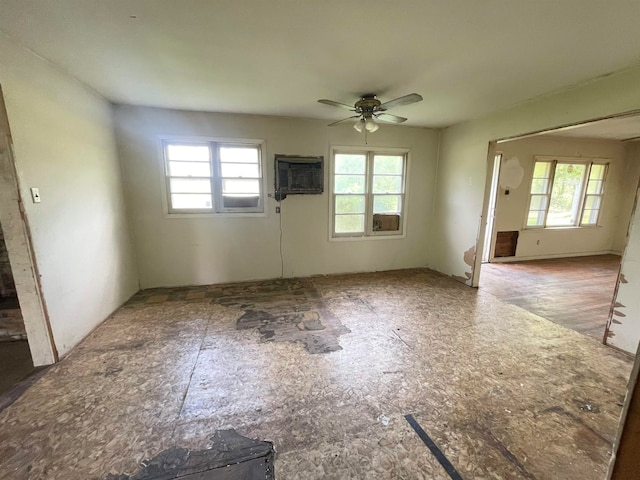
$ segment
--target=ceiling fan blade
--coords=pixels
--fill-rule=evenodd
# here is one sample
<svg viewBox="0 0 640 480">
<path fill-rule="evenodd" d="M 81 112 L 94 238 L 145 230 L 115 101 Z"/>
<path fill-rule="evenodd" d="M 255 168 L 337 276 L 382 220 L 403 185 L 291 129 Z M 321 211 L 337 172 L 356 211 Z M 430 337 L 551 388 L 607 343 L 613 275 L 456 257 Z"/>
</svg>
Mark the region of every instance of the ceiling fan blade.
<svg viewBox="0 0 640 480">
<path fill-rule="evenodd" d="M 321 99 L 317 102 L 332 106 L 334 106 L 346 109 L 351 111 L 355 111 L 355 108 L 352 106 L 338 102 L 331 100 L 325 99 Z"/>
<path fill-rule="evenodd" d="M 401 123 L 406 122 L 407 118 L 394 115 L 386 113 L 379 113 L 381 114 L 376 114 L 376 118 L 383 121 L 393 123 Z"/>
<path fill-rule="evenodd" d="M 415 103 L 423 100 L 423 98 L 420 94 L 412 93 L 381 104 L 377 109 L 377 111 L 384 111 L 394 107 Z"/>
<path fill-rule="evenodd" d="M 327 126 L 332 126 L 337 125 L 348 122 L 360 117 L 360 115 L 355 115 L 332 123 Z"/>
</svg>

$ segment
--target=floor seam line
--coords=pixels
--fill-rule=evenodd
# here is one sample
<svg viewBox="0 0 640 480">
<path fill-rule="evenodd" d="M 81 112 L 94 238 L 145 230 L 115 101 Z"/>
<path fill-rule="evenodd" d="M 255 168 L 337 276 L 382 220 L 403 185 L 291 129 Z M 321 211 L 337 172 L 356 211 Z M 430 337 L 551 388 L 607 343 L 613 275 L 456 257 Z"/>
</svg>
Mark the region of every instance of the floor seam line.
<svg viewBox="0 0 640 480">
<path fill-rule="evenodd" d="M 198 363 L 201 352 L 202 352 L 208 330 L 209 325 L 208 322 L 204 331 L 198 351 L 198 353 L 195 359 L 192 370 L 190 374 L 188 383 L 185 392 L 183 396 L 176 420 L 171 436 L 173 440 L 175 436 L 175 431 L 177 427 L 182 414 L 187 395 L 190 389 L 194 373 Z"/>
</svg>

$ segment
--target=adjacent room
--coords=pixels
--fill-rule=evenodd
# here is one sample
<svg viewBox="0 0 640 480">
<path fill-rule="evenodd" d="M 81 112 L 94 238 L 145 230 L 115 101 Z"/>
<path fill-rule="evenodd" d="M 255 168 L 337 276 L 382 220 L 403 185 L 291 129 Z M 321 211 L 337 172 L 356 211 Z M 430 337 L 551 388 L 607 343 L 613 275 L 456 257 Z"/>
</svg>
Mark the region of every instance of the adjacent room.
<svg viewBox="0 0 640 480">
<path fill-rule="evenodd" d="M 605 337 L 622 255 L 626 247 L 628 231 L 640 177 L 639 149 L 640 122 L 636 114 L 572 126 L 517 139 L 498 142 L 493 164 L 492 181 L 486 185 L 490 196 L 479 286 L 501 299 L 569 328 L 614 346 L 616 341 Z"/>
<path fill-rule="evenodd" d="M 262 1 L 141 0 L 0 0 L 0 431 L 0 477 L 16 479 L 431 479 L 623 480 L 636 478 L 640 402 L 637 349 L 640 341 L 640 209 L 636 208 L 640 175 L 640 113 L 639 3 L 624 1 L 505 2 Z"/>
</svg>

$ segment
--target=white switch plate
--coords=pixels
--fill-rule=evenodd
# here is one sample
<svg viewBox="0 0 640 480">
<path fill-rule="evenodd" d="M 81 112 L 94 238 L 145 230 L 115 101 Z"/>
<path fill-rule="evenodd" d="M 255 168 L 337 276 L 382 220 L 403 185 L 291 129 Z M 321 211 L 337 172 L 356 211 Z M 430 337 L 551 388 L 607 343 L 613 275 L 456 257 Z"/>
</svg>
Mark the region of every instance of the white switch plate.
<svg viewBox="0 0 640 480">
<path fill-rule="evenodd" d="M 33 203 L 39 203 L 41 202 L 41 198 L 39 193 L 39 189 L 35 187 L 31 187 L 31 192 Z"/>
</svg>

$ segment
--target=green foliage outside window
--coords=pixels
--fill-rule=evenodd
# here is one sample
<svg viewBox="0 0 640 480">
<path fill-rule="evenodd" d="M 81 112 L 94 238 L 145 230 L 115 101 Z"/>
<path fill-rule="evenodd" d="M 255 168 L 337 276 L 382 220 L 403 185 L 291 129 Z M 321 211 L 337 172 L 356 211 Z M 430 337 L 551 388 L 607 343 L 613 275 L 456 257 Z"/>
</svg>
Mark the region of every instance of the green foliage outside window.
<svg viewBox="0 0 640 480">
<path fill-rule="evenodd" d="M 575 224 L 576 220 L 582 192 L 582 187 L 586 165 L 582 164 L 570 164 L 558 163 L 556 166 L 547 219 L 547 226 L 570 226 Z"/>
<path fill-rule="evenodd" d="M 367 231 L 373 228 L 372 222 L 373 214 L 393 215 L 402 216 L 405 167 L 405 155 L 376 154 L 368 153 L 336 153 L 334 157 L 333 180 L 334 206 L 334 234 L 354 234 L 365 235 Z"/>
</svg>

